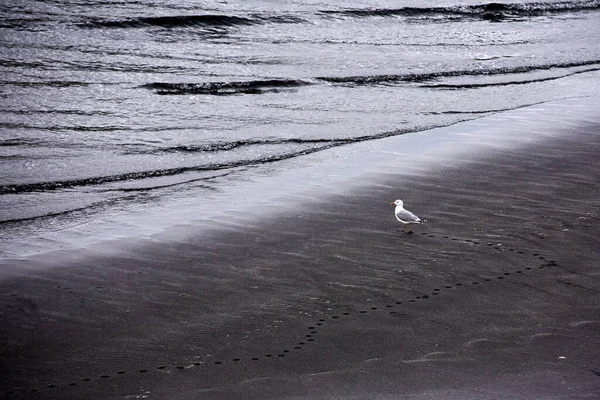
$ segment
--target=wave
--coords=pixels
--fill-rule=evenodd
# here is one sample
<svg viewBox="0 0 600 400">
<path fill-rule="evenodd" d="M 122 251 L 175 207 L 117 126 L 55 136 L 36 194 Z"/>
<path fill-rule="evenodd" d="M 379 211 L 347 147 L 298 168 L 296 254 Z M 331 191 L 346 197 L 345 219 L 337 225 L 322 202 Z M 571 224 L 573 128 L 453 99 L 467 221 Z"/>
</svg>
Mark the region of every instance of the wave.
<svg viewBox="0 0 600 400">
<path fill-rule="evenodd" d="M 543 70 L 571 68 L 596 65 L 600 65 L 600 60 L 586 60 L 588 61 L 547 64 L 519 66 L 469 70 L 457 70 L 443 71 L 424 73 L 396 74 L 385 75 L 363 76 L 337 77 L 318 77 L 317 80 L 325 81 L 331 83 L 357 85 L 382 84 L 389 84 L 401 82 L 412 83 L 418 83 L 425 82 L 440 78 L 467 76 L 484 76 L 493 75 L 516 74 L 532 72 Z"/>
<path fill-rule="evenodd" d="M 38 143 L 37 142 L 37 141 L 26 139 L 17 138 L 15 139 L 8 139 L 0 140 L 0 147 L 9 146 L 26 146 L 34 144 Z"/>
<path fill-rule="evenodd" d="M 139 180 L 144 179 L 178 175 L 189 172 L 212 171 L 216 171 L 263 164 L 280 161 L 308 154 L 335 146 L 335 142 L 331 144 L 310 149 L 273 156 L 255 159 L 242 160 L 231 162 L 193 166 L 134 172 L 107 176 L 101 176 L 69 180 L 6 185 L 0 186 L 0 195 L 15 194 L 56 190 L 67 189 L 77 187 L 93 186 L 112 183 Z"/>
<path fill-rule="evenodd" d="M 178 175 L 189 172 L 214 171 L 265 164 L 289 159 L 349 143 L 364 141 L 409 132 L 410 131 L 395 131 L 391 133 L 343 139 L 284 139 L 268 141 L 239 141 L 208 146 L 179 146 L 161 150 L 169 152 L 183 152 L 227 150 L 237 147 L 250 145 L 296 143 L 301 144 L 316 144 L 315 147 L 276 155 L 253 159 L 249 159 L 220 163 L 135 172 L 106 176 L 101 176 L 69 180 L 6 185 L 0 186 L 0 195 L 58 190 L 79 187 L 100 185 L 104 184 Z"/>
<path fill-rule="evenodd" d="M 225 28 L 230 27 L 270 23 L 300 23 L 305 21 L 301 18 L 289 15 L 271 16 L 252 15 L 247 17 L 229 15 L 209 14 L 204 15 L 183 15 L 152 17 L 143 17 L 118 20 L 91 20 L 79 26 L 83 27 L 128 28 L 157 27 L 164 28 L 199 27 Z"/>
<path fill-rule="evenodd" d="M 22 30 L 27 28 L 31 26 L 38 26 L 45 23 L 50 23 L 53 21 L 49 18 L 39 17 L 25 17 L 21 18 L 13 18 L 3 19 L 0 23 L 0 29 L 9 29 Z"/>
<path fill-rule="evenodd" d="M 278 79 L 230 82 L 177 83 L 167 83 L 157 82 L 143 85 L 139 87 L 153 90 L 160 95 L 189 95 L 193 94 L 212 95 L 261 94 L 312 85 L 321 82 L 350 85 L 368 85 L 406 83 L 423 83 L 442 78 L 469 76 L 482 76 L 520 74 L 543 70 L 560 69 L 600 65 L 600 60 L 588 60 L 577 62 L 531 65 L 485 69 L 439 71 L 435 72 L 362 76 L 336 77 L 317 77 L 309 80 L 287 79 Z M 479 84 L 472 84 L 473 88 Z"/>
<path fill-rule="evenodd" d="M 420 87 L 428 88 L 451 89 L 466 89 L 487 87 L 517 85 L 535 83 L 550 81 L 560 79 L 579 74 L 596 71 L 600 70 L 600 68 L 592 68 L 581 71 L 577 71 L 567 74 L 558 76 L 541 78 L 528 80 L 509 81 L 501 82 L 482 83 L 460 84 L 437 84 L 423 85 Z"/>
<path fill-rule="evenodd" d="M 373 9 L 321 10 L 321 14 L 333 16 L 366 17 L 394 17 L 399 16 L 409 18 L 462 18 L 481 19 L 493 21 L 500 21 L 506 19 L 523 18 L 570 12 L 591 11 L 600 9 L 600 0 L 582 0 L 581 1 L 565 2 L 509 3 L 487 3 L 479 5 L 465 5 L 441 7 L 410 7 Z"/>
<path fill-rule="evenodd" d="M 258 144 L 298 143 L 302 144 L 313 143 L 318 145 L 311 148 L 260 158 L 241 160 L 230 162 L 155 170 L 135 172 L 70 180 L 6 185 L 0 186 L 0 195 L 4 195 L 67 189 L 77 187 L 103 185 L 101 184 L 140 180 L 143 179 L 178 175 L 183 173 L 205 171 L 220 171 L 237 168 L 254 166 L 282 161 L 348 144 L 373 140 L 441 127 L 437 125 L 430 125 L 411 128 L 403 128 L 372 135 L 366 135 L 349 138 L 327 139 L 278 139 L 270 141 L 238 141 L 231 144 L 217 144 L 215 148 L 207 151 L 216 151 L 220 147 L 225 150 L 230 147 Z M 176 146 L 162 151 L 206 151 L 207 147 L 201 146 Z M 467 117 L 444 126 L 450 126 L 472 119 Z M 511 109 L 517 109 L 544 103 L 543 102 L 526 104 Z M 142 190 L 152 190 L 153 187 L 147 187 Z M 491 110 L 488 112 L 498 112 L 498 110 Z"/>
<path fill-rule="evenodd" d="M 177 175 L 189 172 L 212 171 L 219 171 L 228 169 L 261 165 L 290 159 L 347 144 L 360 142 L 404 134 L 421 130 L 431 129 L 437 126 L 427 126 L 418 128 L 396 130 L 373 135 L 368 135 L 350 138 L 332 139 L 285 139 L 270 141 L 263 141 L 233 142 L 233 146 L 238 145 L 263 144 L 298 143 L 314 143 L 318 146 L 290 152 L 254 159 L 249 159 L 220 163 L 135 172 L 106 176 L 101 176 L 69 180 L 6 185 L 0 186 L 0 195 L 4 195 L 57 190 L 68 189 L 76 187 L 93 186 L 105 184 Z M 179 146 L 167 151 L 187 151 L 185 146 Z M 192 147 L 189 151 L 202 151 L 199 145 L 196 150 Z"/>
<path fill-rule="evenodd" d="M 176 146 L 159 149 L 154 149 L 148 152 L 152 154 L 169 153 L 193 153 L 208 152 L 227 151 L 242 147 L 258 145 L 270 145 L 293 144 L 303 145 L 304 144 L 321 144 L 334 143 L 339 144 L 351 142 L 353 139 L 312 139 L 290 138 L 281 138 L 283 139 L 261 140 L 243 140 L 228 142 L 207 144 L 203 145 L 186 145 Z M 136 154 L 140 154 L 140 152 L 136 152 Z"/>
<path fill-rule="evenodd" d="M 41 81 L 37 82 L 29 81 L 0 81 L 0 85 L 12 86 L 23 87 L 58 87 L 58 88 L 78 86 L 88 86 L 92 85 L 91 83 L 78 81 Z"/>
<path fill-rule="evenodd" d="M 113 192 L 130 193 L 134 194 L 126 197 L 112 198 L 100 201 L 81 207 L 72 208 L 59 211 L 36 215 L 10 219 L 0 220 L 0 225 L 16 224 L 40 220 L 44 220 L 50 218 L 61 217 L 78 213 L 84 214 L 90 212 L 98 211 L 98 209 L 107 207 L 119 202 L 131 200 L 136 200 L 140 194 L 159 189 L 164 189 L 192 183 L 199 182 L 210 182 L 217 178 L 223 177 L 233 173 L 231 172 L 221 173 L 221 174 L 191 179 L 169 184 L 159 185 L 148 187 L 126 188 L 110 189 L 106 191 Z M 213 191 L 217 189 L 209 184 L 198 184 L 194 187 L 200 187 L 206 190 Z"/>
<path fill-rule="evenodd" d="M 74 213 L 87 211 L 93 207 L 91 206 L 84 207 L 80 207 L 62 211 L 27 217 L 8 219 L 4 220 L 0 220 L 0 225 L 20 223 L 32 221 L 40 219 L 43 219 L 55 217 L 60 217 L 66 215 L 72 214 Z"/>
<path fill-rule="evenodd" d="M 218 95 L 249 94 L 259 94 L 269 92 L 273 92 L 287 88 L 292 88 L 310 85 L 310 82 L 301 80 L 283 79 L 272 79 L 268 80 L 245 81 L 231 82 L 216 82 L 194 83 L 159 83 L 161 82 L 146 84 L 140 87 L 155 90 L 157 94 L 166 95 L 203 94 Z"/>
</svg>

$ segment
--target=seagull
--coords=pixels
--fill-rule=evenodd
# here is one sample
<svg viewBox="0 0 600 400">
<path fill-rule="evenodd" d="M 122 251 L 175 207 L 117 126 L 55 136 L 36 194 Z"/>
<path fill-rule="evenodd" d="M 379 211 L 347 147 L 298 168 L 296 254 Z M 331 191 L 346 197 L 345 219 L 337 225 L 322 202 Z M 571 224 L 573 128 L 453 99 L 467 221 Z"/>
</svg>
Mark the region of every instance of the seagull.
<svg viewBox="0 0 600 400">
<path fill-rule="evenodd" d="M 398 221 L 405 225 L 415 224 L 419 224 L 424 220 L 422 220 L 411 212 L 403 208 L 403 201 L 398 199 L 390 204 L 397 206 L 395 208 L 395 216 Z M 411 234 L 412 232 L 408 226 L 407 234 Z M 400 230 L 404 232 L 404 229 Z"/>
</svg>

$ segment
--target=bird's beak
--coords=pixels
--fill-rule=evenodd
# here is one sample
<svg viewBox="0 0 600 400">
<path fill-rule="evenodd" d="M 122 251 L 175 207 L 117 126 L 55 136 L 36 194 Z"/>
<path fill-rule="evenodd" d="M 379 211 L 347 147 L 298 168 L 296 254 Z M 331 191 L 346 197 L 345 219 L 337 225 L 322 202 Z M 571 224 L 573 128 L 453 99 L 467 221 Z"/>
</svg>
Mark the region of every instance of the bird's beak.
<svg viewBox="0 0 600 400">
<path fill-rule="evenodd" d="M 394 205 L 395 203 L 396 202 L 392 202 L 391 205 Z"/>
</svg>

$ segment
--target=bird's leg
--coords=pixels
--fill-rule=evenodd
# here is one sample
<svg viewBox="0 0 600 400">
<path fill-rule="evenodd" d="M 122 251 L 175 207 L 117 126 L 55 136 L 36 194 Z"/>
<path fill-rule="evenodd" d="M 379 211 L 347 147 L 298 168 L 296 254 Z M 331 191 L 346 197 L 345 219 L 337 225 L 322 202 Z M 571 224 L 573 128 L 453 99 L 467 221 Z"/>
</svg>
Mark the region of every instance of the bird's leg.
<svg viewBox="0 0 600 400">
<path fill-rule="evenodd" d="M 410 225 L 407 225 L 407 234 L 411 234 L 413 233 L 411 228 Z"/>
</svg>

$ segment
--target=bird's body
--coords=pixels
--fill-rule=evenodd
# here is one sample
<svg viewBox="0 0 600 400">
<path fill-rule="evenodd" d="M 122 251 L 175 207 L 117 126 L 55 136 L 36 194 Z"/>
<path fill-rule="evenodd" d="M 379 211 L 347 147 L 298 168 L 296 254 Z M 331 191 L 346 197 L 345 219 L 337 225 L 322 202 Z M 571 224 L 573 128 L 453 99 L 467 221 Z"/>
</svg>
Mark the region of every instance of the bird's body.
<svg viewBox="0 0 600 400">
<path fill-rule="evenodd" d="M 408 226 L 408 233 L 412 233 L 410 230 L 410 224 L 420 224 L 423 220 L 408 210 L 404 209 L 402 200 L 397 200 L 391 204 L 396 206 L 395 209 L 395 216 L 397 220 L 403 224 Z"/>
</svg>

